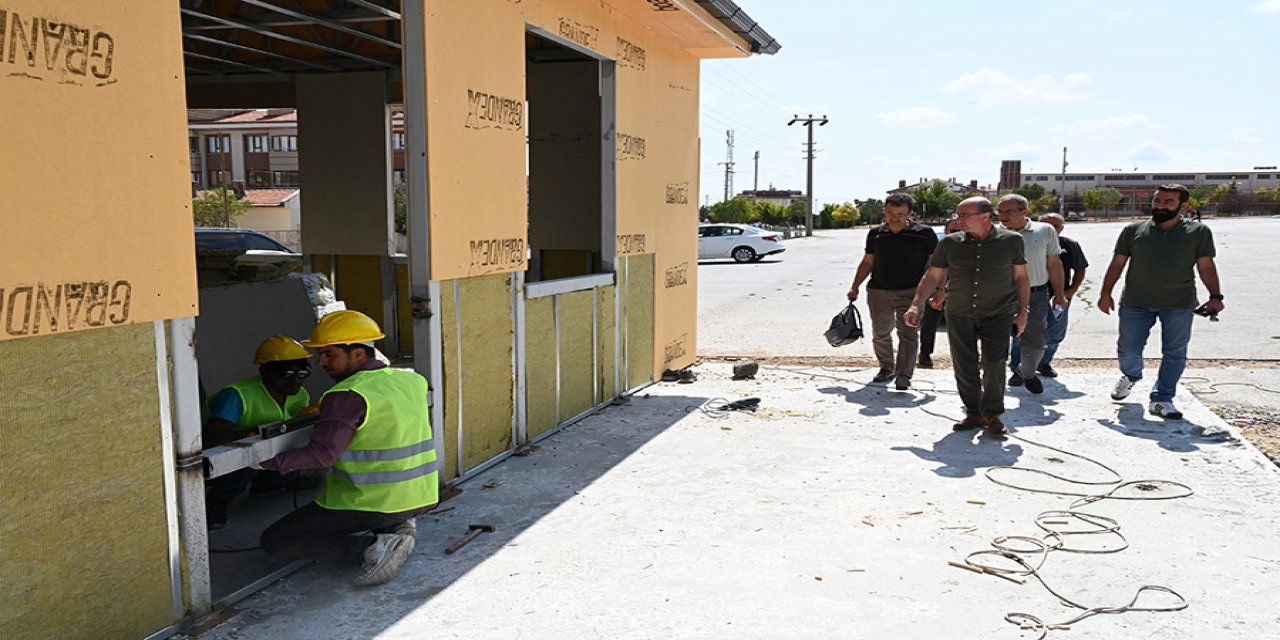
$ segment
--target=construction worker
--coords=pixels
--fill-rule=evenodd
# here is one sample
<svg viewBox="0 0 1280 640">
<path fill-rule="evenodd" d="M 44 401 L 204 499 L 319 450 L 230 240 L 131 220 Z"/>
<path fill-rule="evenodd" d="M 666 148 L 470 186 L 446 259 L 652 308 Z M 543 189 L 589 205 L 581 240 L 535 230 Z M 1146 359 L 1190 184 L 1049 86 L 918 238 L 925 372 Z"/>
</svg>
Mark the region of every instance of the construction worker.
<svg viewBox="0 0 1280 640">
<path fill-rule="evenodd" d="M 251 435 L 256 426 L 295 418 L 310 402 L 309 393 L 301 386 L 311 372 L 310 354 L 299 342 L 286 336 L 276 335 L 266 339 L 256 349 L 254 363 L 260 367 L 258 375 L 232 383 L 215 394 L 208 402 L 203 439 L 205 447 L 216 446 Z M 244 469 L 212 480 L 207 484 L 206 511 L 208 528 L 216 530 L 226 526 L 229 504 L 252 484 L 254 493 L 270 493 L 282 489 L 286 481 L 278 474 L 251 469 Z"/>
<path fill-rule="evenodd" d="M 438 494 L 437 458 L 428 417 L 427 380 L 411 370 L 392 368 L 376 359 L 374 342 L 385 336 L 373 319 L 357 311 L 343 310 L 324 316 L 303 344 L 317 351 L 318 363 L 337 383 L 321 397 L 318 421 L 307 446 L 279 454 L 261 465 L 284 473 L 302 469 L 329 469 L 316 500 L 283 517 L 262 533 L 261 545 L 268 553 L 286 559 L 313 558 L 339 565 L 362 565 L 355 585 L 376 585 L 390 580 L 414 549 L 416 534 L 413 518 L 435 507 Z"/>
</svg>

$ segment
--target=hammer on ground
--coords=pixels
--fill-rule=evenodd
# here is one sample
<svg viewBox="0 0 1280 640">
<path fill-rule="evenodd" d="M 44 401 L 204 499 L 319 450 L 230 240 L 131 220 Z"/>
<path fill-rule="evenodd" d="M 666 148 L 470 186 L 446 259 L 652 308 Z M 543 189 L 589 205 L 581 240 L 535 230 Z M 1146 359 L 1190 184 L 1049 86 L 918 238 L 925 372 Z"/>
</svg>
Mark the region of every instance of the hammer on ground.
<svg viewBox="0 0 1280 640">
<path fill-rule="evenodd" d="M 446 554 L 451 554 L 457 551 L 471 541 L 481 533 L 495 531 L 495 526 L 483 524 L 473 524 L 468 526 L 468 533 L 462 538 L 448 547 L 445 551 Z"/>
</svg>

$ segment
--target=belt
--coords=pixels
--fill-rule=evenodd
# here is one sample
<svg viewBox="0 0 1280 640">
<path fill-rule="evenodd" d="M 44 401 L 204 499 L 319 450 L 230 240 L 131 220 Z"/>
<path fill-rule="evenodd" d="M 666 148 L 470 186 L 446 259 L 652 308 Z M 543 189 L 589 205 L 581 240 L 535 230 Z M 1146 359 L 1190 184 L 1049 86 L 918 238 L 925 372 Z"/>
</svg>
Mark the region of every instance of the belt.
<svg viewBox="0 0 1280 640">
<path fill-rule="evenodd" d="M 1049 289 L 1050 285 L 1046 283 L 1042 285 L 1030 287 L 1030 292 L 1036 292 L 1043 291 Z"/>
</svg>

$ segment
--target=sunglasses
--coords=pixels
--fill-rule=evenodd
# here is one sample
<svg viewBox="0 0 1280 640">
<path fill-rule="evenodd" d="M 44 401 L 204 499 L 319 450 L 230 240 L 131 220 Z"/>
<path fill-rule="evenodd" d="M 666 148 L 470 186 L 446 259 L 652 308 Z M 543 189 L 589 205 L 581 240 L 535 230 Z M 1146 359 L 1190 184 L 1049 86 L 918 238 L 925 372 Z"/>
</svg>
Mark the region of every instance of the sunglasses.
<svg viewBox="0 0 1280 640">
<path fill-rule="evenodd" d="M 312 372 L 310 368 L 304 368 L 302 369 L 297 369 L 279 370 L 272 372 L 276 375 L 285 378 L 291 378 L 304 379 L 310 376 Z"/>
</svg>

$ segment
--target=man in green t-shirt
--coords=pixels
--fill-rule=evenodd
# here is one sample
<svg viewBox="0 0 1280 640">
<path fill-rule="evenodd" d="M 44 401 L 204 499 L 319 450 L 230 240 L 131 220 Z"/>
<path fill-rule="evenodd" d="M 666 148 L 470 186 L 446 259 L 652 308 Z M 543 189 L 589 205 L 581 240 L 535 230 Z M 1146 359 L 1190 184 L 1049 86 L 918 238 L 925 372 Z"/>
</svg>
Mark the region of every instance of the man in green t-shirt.
<svg viewBox="0 0 1280 640">
<path fill-rule="evenodd" d="M 1159 186 L 1153 196 L 1151 218 L 1125 226 L 1119 237 L 1099 295 L 1098 308 L 1108 314 L 1116 307 L 1111 292 L 1128 263 L 1129 268 L 1119 306 L 1118 364 L 1122 374 L 1111 394 L 1114 400 L 1125 399 L 1142 375 L 1144 346 L 1156 321 L 1161 323 L 1162 358 L 1156 381 L 1150 394 L 1149 413 L 1167 419 L 1182 419 L 1182 413 L 1172 404 L 1177 384 L 1184 370 L 1194 314 L 1198 304 L 1194 269 L 1210 293 L 1203 309 L 1215 315 L 1225 309 L 1214 259 L 1215 251 L 1211 230 L 1207 226 L 1181 217 L 1189 199 L 1189 189 L 1177 183 Z"/>
</svg>

